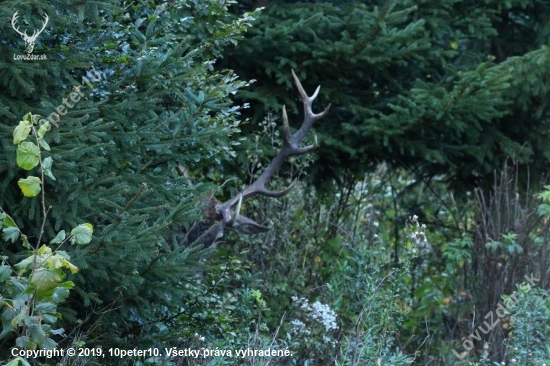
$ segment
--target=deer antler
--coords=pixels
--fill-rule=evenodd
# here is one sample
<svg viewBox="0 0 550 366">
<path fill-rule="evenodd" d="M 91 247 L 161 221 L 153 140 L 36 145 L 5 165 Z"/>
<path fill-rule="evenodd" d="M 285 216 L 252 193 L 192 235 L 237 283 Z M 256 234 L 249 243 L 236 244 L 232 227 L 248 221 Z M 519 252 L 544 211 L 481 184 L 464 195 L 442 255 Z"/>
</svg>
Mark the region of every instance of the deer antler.
<svg viewBox="0 0 550 366">
<path fill-rule="evenodd" d="M 225 225 L 232 226 L 239 215 L 240 204 L 244 200 L 258 195 L 262 195 L 270 197 L 281 197 L 288 193 L 293 187 L 295 182 L 285 189 L 277 192 L 267 189 L 266 185 L 288 157 L 305 154 L 316 148 L 317 144 L 317 137 L 315 136 L 314 144 L 304 147 L 299 146 L 302 140 L 309 131 L 315 122 L 325 116 L 331 107 L 330 103 L 322 113 L 314 114 L 312 110 L 312 104 L 318 95 L 320 89 L 319 85 L 312 96 L 307 95 L 293 69 L 292 75 L 301 97 L 303 101 L 304 109 L 304 120 L 300 128 L 293 134 L 291 134 L 288 123 L 288 117 L 284 105 L 282 111 L 284 131 L 283 136 L 283 146 L 273 160 L 259 177 L 250 185 L 243 190 L 238 194 L 222 204 L 218 208 L 218 212 L 222 215 Z M 236 214 L 233 214 L 232 207 L 238 203 L 238 208 Z"/>
<path fill-rule="evenodd" d="M 20 31 L 19 30 L 15 23 L 17 22 L 18 16 L 18 11 L 17 11 L 13 14 L 11 25 L 12 23 L 12 28 L 19 34 L 24 37 L 28 37 L 25 30 L 25 33 L 23 33 Z"/>
<path fill-rule="evenodd" d="M 26 32 L 27 31 L 23 32 L 19 31 L 18 27 L 16 27 L 16 23 L 18 18 L 18 11 L 16 11 L 12 18 L 12 22 L 11 22 L 13 29 L 25 39 L 36 39 L 39 34 L 44 30 L 48 23 L 49 19 L 48 15 L 44 13 L 44 18 L 45 20 L 43 26 L 40 30 L 41 31 L 34 30 L 33 34 L 32 36 L 28 36 Z"/>
<path fill-rule="evenodd" d="M 11 24 L 13 28 L 18 34 L 22 36 L 22 37 L 25 42 L 28 53 L 32 53 L 37 38 L 42 32 L 48 24 L 49 18 L 46 13 L 44 18 L 45 22 L 40 30 L 34 30 L 32 36 L 27 36 L 27 31 L 23 32 L 19 31 L 18 27 L 16 27 L 16 23 L 18 18 L 18 12 L 16 11 L 13 16 Z"/>
<path fill-rule="evenodd" d="M 47 14 L 43 14 L 45 15 L 44 19 L 45 19 L 43 26 L 40 31 L 36 31 L 36 29 L 33 33 L 33 36 L 29 37 L 36 39 L 39 34 L 44 30 L 48 23 L 49 19 L 49 18 Z"/>
</svg>

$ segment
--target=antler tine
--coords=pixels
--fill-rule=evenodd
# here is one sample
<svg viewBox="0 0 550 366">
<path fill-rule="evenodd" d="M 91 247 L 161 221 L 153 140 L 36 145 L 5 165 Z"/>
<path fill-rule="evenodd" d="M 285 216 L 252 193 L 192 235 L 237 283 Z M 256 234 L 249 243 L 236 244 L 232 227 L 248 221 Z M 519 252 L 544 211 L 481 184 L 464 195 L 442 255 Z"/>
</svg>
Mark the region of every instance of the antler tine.
<svg viewBox="0 0 550 366">
<path fill-rule="evenodd" d="M 293 134 L 291 134 L 288 121 L 288 116 L 284 105 L 282 109 L 283 129 L 283 145 L 273 160 L 256 180 L 237 195 L 233 197 L 219 206 L 218 211 L 224 217 L 224 222 L 230 225 L 235 222 L 236 215 L 232 214 L 231 210 L 234 205 L 238 203 L 240 208 L 241 203 L 246 199 L 258 195 L 262 195 L 270 197 L 282 197 L 293 189 L 296 182 L 295 180 L 289 187 L 281 191 L 272 191 L 266 188 L 266 185 L 288 157 L 305 154 L 316 148 L 318 144 L 317 137 L 315 134 L 313 144 L 305 147 L 299 147 L 302 140 L 312 127 L 315 121 L 321 118 L 327 114 L 331 106 L 330 103 L 321 113 L 315 114 L 312 111 L 312 103 L 318 95 L 320 90 L 320 85 L 311 97 L 307 95 L 300 81 L 293 70 L 291 70 L 295 84 L 303 101 L 304 107 L 304 119 L 299 129 Z"/>
<path fill-rule="evenodd" d="M 300 81 L 296 75 L 293 69 L 291 70 L 295 84 L 303 101 L 304 109 L 304 120 L 299 130 L 292 136 L 294 140 L 293 142 L 297 145 L 303 138 L 311 128 L 313 126 L 314 122 L 325 116 L 328 112 L 331 106 L 331 104 L 328 105 L 323 112 L 317 114 L 313 113 L 312 108 L 312 104 L 318 95 L 320 90 L 320 86 L 317 87 L 315 92 L 311 97 L 307 95 Z"/>
<path fill-rule="evenodd" d="M 40 31 L 36 30 L 33 31 L 33 35 L 29 38 L 33 38 L 36 37 L 40 34 L 41 34 L 43 30 L 44 30 L 48 23 L 49 19 L 49 18 L 47 14 L 45 14 L 45 21 L 43 25 L 41 30 Z"/>
<path fill-rule="evenodd" d="M 246 188 L 240 193 L 224 203 L 220 206 L 219 210 L 225 222 L 230 226 L 234 223 L 238 216 L 241 206 L 243 200 L 258 195 L 262 195 L 267 197 L 278 198 L 288 194 L 294 187 L 296 183 L 296 179 L 286 188 L 280 191 L 273 191 L 266 188 L 263 182 L 259 181 L 259 177 L 254 183 Z M 237 203 L 236 215 L 231 215 L 231 208 Z"/>
<path fill-rule="evenodd" d="M 296 85 L 301 96 L 304 102 L 304 105 L 307 106 L 306 103 L 307 100 L 308 102 L 310 98 L 305 91 L 300 81 L 296 75 L 293 69 L 291 69 L 291 72 Z M 313 97 L 314 100 L 317 95 L 318 90 L 317 90 Z"/>
<path fill-rule="evenodd" d="M 49 19 L 48 15 L 45 12 L 44 16 L 45 14 L 44 20 L 45 18 L 45 22 L 42 28 L 39 33 L 40 33 L 44 30 L 48 23 Z"/>
<path fill-rule="evenodd" d="M 290 143 L 291 135 L 289 126 L 288 122 L 288 118 L 285 106 L 283 105 L 282 113 L 283 121 L 283 126 L 284 130 L 283 135 L 283 141 L 285 145 L 289 145 Z"/>
<path fill-rule="evenodd" d="M 285 195 L 291 191 L 294 187 L 296 183 L 296 178 L 288 187 L 280 191 L 273 191 L 263 187 L 259 190 L 259 194 L 269 197 L 277 198 Z"/>
<path fill-rule="evenodd" d="M 19 31 L 18 27 L 16 27 L 15 23 L 17 22 L 18 16 L 18 11 L 16 11 L 13 16 L 12 19 L 12 23 L 11 21 L 12 27 L 16 32 L 22 36 L 27 36 L 26 31 L 24 33 L 20 31 Z"/>
<path fill-rule="evenodd" d="M 312 111 L 312 103 L 317 97 L 320 91 L 321 86 L 319 85 L 312 96 L 308 96 L 303 87 L 300 81 L 296 75 L 293 69 L 291 70 L 295 84 L 299 92 L 304 104 L 304 108 L 307 113 L 316 119 L 316 120 L 324 116 L 323 112 L 319 114 L 314 114 Z"/>
<path fill-rule="evenodd" d="M 228 226 L 232 226 L 237 219 L 240 214 L 241 207 L 243 198 L 243 195 L 241 194 L 238 195 L 238 200 L 237 207 L 235 213 L 235 215 L 227 215 L 222 214 L 222 215 L 224 219 L 228 216 L 229 216 L 229 220 L 227 223 Z"/>
<path fill-rule="evenodd" d="M 316 133 L 314 136 L 314 143 L 308 146 L 296 149 L 295 155 L 302 155 L 307 153 L 317 148 L 318 146 L 318 141 Z"/>
</svg>

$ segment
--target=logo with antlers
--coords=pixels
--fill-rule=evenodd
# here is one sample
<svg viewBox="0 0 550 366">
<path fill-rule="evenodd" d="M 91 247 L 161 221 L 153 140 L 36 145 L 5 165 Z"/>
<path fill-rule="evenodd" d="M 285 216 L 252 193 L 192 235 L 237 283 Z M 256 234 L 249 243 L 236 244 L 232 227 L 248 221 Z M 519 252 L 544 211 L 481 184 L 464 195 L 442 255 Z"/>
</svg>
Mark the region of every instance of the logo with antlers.
<svg viewBox="0 0 550 366">
<path fill-rule="evenodd" d="M 14 30 L 20 35 L 21 35 L 25 43 L 26 51 L 28 54 L 32 53 L 35 45 L 35 42 L 37 38 L 45 28 L 48 22 L 49 18 L 47 14 L 44 14 L 44 23 L 42 27 L 39 31 L 35 30 L 31 36 L 27 35 L 27 31 L 23 32 L 19 31 L 18 27 L 16 27 L 16 23 L 18 18 L 18 12 L 16 11 L 12 18 L 11 24 Z"/>
</svg>

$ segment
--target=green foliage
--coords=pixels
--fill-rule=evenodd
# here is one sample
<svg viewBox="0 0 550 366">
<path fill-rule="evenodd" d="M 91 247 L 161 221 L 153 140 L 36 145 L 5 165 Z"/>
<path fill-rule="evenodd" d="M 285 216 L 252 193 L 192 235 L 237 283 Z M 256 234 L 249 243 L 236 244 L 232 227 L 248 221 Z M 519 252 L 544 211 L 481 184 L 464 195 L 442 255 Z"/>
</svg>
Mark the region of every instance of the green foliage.
<svg viewBox="0 0 550 366">
<path fill-rule="evenodd" d="M 441 249 L 442 250 L 443 258 L 446 259 L 447 263 L 455 267 L 455 266 L 459 267 L 463 266 L 466 262 L 471 261 L 472 257 L 471 249 L 472 243 L 470 239 L 467 236 L 463 238 L 458 238 L 450 242 L 443 245 Z"/>
<path fill-rule="evenodd" d="M 15 346 L 21 349 L 44 349 L 48 350 L 56 348 L 57 342 L 51 337 L 64 335 L 64 328 L 53 328 L 62 316 L 58 309 L 58 305 L 66 301 L 69 296 L 69 290 L 74 287 L 74 282 L 65 280 L 66 275 L 63 269 L 67 269 L 73 274 L 78 273 L 78 268 L 70 262 L 69 253 L 58 249 L 68 240 L 73 244 L 87 244 L 92 240 L 93 227 L 90 223 L 81 224 L 74 228 L 68 238 L 62 229 L 49 244 L 58 246 L 54 249 L 42 243 L 42 230 L 34 246 L 29 242 L 28 238 L 8 213 L 0 207 L 0 226 L 3 241 L 14 243 L 19 239 L 23 247 L 30 250 L 29 256 L 15 264 L 10 264 L 9 257 L 0 252 L 2 260 L 0 267 L 0 300 L 2 304 L 2 328 L 0 332 L 0 340 L 9 342 L 11 338 L 15 338 Z M 51 169 L 51 157 L 42 159 L 40 147 L 34 145 L 32 160 L 20 158 L 20 147 L 32 142 L 26 141 L 27 137 L 34 137 L 37 141 L 43 138 L 47 131 L 35 128 L 40 117 L 28 113 L 14 130 L 14 144 L 18 144 L 17 163 L 20 168 L 30 170 L 40 165 L 40 178 L 31 177 L 18 181 L 24 196 L 33 197 L 40 193 L 46 171 L 42 161 L 49 159 L 48 169 Z M 23 358 L 17 357 L 6 365 L 29 365 Z M 42 229 L 47 219 L 46 214 L 45 197 L 43 193 L 41 203 L 43 215 Z M 34 178 L 36 187 L 33 188 L 21 183 Z"/>
<path fill-rule="evenodd" d="M 519 301 L 513 309 L 511 316 L 514 321 L 514 325 L 510 337 L 509 352 L 508 359 L 512 364 L 529 365 L 541 365 L 550 362 L 550 348 L 547 342 L 543 341 L 550 335 L 550 327 L 548 326 L 550 319 L 550 303 L 547 291 L 540 288 L 535 288 L 528 285 L 523 287 L 518 285 L 517 292 Z"/>
<path fill-rule="evenodd" d="M 324 206 L 311 190 L 300 186 L 279 202 L 247 203 L 249 212 L 260 217 L 269 217 L 275 229 L 267 238 L 258 238 L 245 245 L 253 269 L 258 268 L 243 285 L 260 289 L 269 309 L 262 317 L 267 327 L 276 334 L 288 334 L 286 344 L 284 337 L 274 341 L 278 346 L 288 345 L 298 363 L 326 364 L 338 354 L 337 361 L 344 364 L 360 359 L 363 364 L 376 364 L 379 358 L 383 364 L 408 364 L 414 352 L 418 362 L 428 361 L 461 364 L 451 351 L 456 342 L 471 334 L 472 307 L 480 308 L 475 319 L 481 319 L 495 307 L 487 304 L 503 293 L 501 283 L 514 271 L 542 270 L 549 257 L 544 252 L 545 243 L 541 237 L 542 222 L 533 214 L 537 208 L 531 192 L 524 192 L 517 187 L 518 178 L 503 174 L 493 183 L 493 190 L 484 194 L 478 189 L 472 201 L 457 202 L 442 182 L 416 181 L 410 175 L 380 168 L 377 173 L 366 176 L 363 182 L 339 193 L 329 206 Z M 325 304 L 337 315 L 339 331 L 338 341 L 333 347 L 322 335 L 334 340 L 332 334 L 310 318 L 307 309 L 302 310 L 288 299 L 293 297 Z M 276 129 L 269 129 L 272 119 L 264 121 L 264 134 L 255 138 L 257 150 L 247 151 L 251 162 L 248 171 L 256 174 L 254 167 L 265 165 L 266 156 L 261 142 L 277 141 Z M 487 360 L 497 361 L 504 351 L 499 340 L 487 348 Z M 285 171 L 274 184 L 280 187 L 292 180 Z M 288 171 L 303 175 L 301 161 L 297 160 Z M 463 364 L 479 358 L 473 350 Z M 529 263 L 530 267 L 519 269 L 514 262 Z M 503 335 L 498 328 L 490 337 Z"/>
<path fill-rule="evenodd" d="M 488 1 L 473 5 L 467 1 L 348 1 L 300 2 L 282 0 L 268 3 L 247 36 L 237 47 L 226 49 L 223 67 L 229 67 L 244 78 L 257 80 L 251 88 L 237 93 L 236 100 L 250 102 L 252 107 L 246 115 L 252 118 L 251 131 L 268 112 L 279 111 L 282 104 L 297 115 L 301 102 L 289 91 L 293 86 L 287 69 L 294 68 L 302 79 L 307 81 L 306 89 L 321 85 L 320 106 L 330 102 L 335 107 L 327 119 L 316 126 L 322 148 L 318 150 L 318 163 L 311 167 L 310 182 L 329 191 L 333 181 L 345 186 L 361 179 L 365 171 L 373 171 L 379 162 L 385 162 L 391 168 L 404 168 L 414 173 L 416 177 L 444 178 L 455 187 L 470 189 L 490 181 L 493 170 L 499 170 L 507 157 L 512 156 L 522 164 L 530 164 L 533 172 L 543 172 L 550 156 L 547 131 L 549 111 L 544 99 L 549 86 L 548 5 L 542 0 Z M 259 6 L 262 2 L 241 0 L 239 10 L 247 10 Z"/>
<path fill-rule="evenodd" d="M 496 253 L 500 249 L 507 254 L 512 254 L 516 251 L 519 255 L 523 253 L 523 248 L 516 243 L 517 233 L 510 233 L 508 234 L 502 234 L 504 242 L 492 241 L 485 244 L 486 248 L 490 250 L 492 253 Z"/>
<path fill-rule="evenodd" d="M 53 2 L 30 1 L 24 4 L 14 1 L 4 2 L 0 10 L 0 18 L 9 20 L 18 9 L 20 23 L 37 24 L 39 14 L 47 13 L 51 21 L 37 40 L 34 53 L 47 55 L 48 62 L 14 60 L 12 55 L 22 52 L 22 41 L 9 22 L 1 22 L 0 29 L 6 36 L 0 52 L 0 69 L 4 70 L 0 83 L 0 137 L 5 153 L 0 154 L 0 206 L 9 208 L 16 226 L 28 236 L 53 238 L 53 248 L 67 241 L 90 244 L 69 246 L 66 250 L 75 266 L 85 270 L 71 275 L 74 290 L 66 302 L 56 310 L 62 317 L 57 323 L 69 330 L 78 325 L 79 332 L 64 340 L 60 347 L 81 342 L 86 345 L 148 347 L 177 339 L 177 335 L 218 330 L 213 313 L 205 315 L 203 307 L 190 306 L 214 287 L 210 282 L 194 286 L 194 276 L 205 266 L 201 259 L 208 256 L 213 249 L 178 246 L 177 235 L 182 226 L 200 219 L 205 200 L 216 191 L 215 185 L 203 183 L 191 187 L 187 180 L 177 174 L 177 167 L 183 165 L 192 170 L 210 167 L 233 154 L 241 106 L 232 106 L 229 97 L 248 83 L 241 81 L 229 70 L 214 71 L 214 59 L 227 44 L 235 43 L 247 27 L 252 14 L 233 20 L 226 11 L 230 2 L 208 1 L 131 2 L 122 5 L 113 0 L 78 3 L 62 0 Z M 27 256 L 15 243 L 1 242 L 0 249 L 12 264 Z M 59 258 L 39 284 L 50 286 L 62 280 L 63 261 Z M 33 171 L 41 163 L 42 177 L 26 176 L 17 166 Z M 178 317 L 185 320 L 202 316 L 208 320 L 201 324 L 190 322 L 183 327 Z M 46 117 L 41 120 L 21 118 L 28 110 Z M 15 225 L 2 232 L 7 239 L 15 238 Z M 48 215 L 40 209 L 41 193 Z M 54 183 L 45 191 L 44 180 Z M 41 128 L 29 135 L 38 122 Z M 1 357 L 8 351 L 2 346 Z M 191 314 L 181 312 L 186 306 Z"/>
<path fill-rule="evenodd" d="M 326 204 L 319 202 L 313 191 L 299 183 L 287 196 L 278 200 L 247 201 L 243 209 L 246 215 L 256 219 L 269 218 L 274 229 L 266 236 L 247 240 L 242 237 L 233 246 L 233 253 L 245 254 L 250 264 L 250 274 L 241 277 L 235 287 L 259 289 L 267 306 L 258 317 L 253 345 L 267 343 L 272 347 L 288 349 L 293 353 L 290 358 L 276 360 L 277 364 L 300 364 L 323 365 L 332 363 L 341 364 L 410 364 L 413 358 L 400 348 L 399 341 L 395 335 L 408 315 L 408 291 L 402 285 L 410 270 L 409 262 L 421 248 L 410 238 L 402 245 L 406 249 L 398 268 L 391 268 L 391 251 L 383 229 L 377 230 L 374 223 L 382 216 L 375 214 L 380 206 L 373 207 L 369 194 L 376 185 L 375 178 L 356 188 L 349 196 L 343 194 L 342 202 Z M 248 172 L 253 176 L 261 173 L 269 158 L 262 144 L 271 144 L 274 150 L 279 144 L 279 134 L 272 116 L 268 116 L 252 139 L 256 148 L 248 151 Z M 276 189 L 286 186 L 297 177 L 302 176 L 311 162 L 311 156 L 304 156 L 292 161 L 288 170 L 280 174 L 271 184 Z M 339 204 L 352 207 L 352 214 L 335 213 Z M 414 226 L 409 234 L 418 233 L 423 228 Z M 236 337 L 244 337 L 248 333 L 240 331 Z M 337 226 L 336 235 L 331 234 L 333 226 Z M 376 239 L 375 233 L 385 238 Z"/>
<path fill-rule="evenodd" d="M 545 186 L 543 192 L 539 193 L 538 196 L 541 200 L 542 201 L 539 205 L 537 211 L 540 216 L 545 217 L 550 217 L 550 186 Z"/>
<path fill-rule="evenodd" d="M 15 359 L 7 363 L 6 366 L 17 366 L 20 364 L 23 366 L 30 366 L 30 364 L 22 357 L 16 357 Z"/>
</svg>

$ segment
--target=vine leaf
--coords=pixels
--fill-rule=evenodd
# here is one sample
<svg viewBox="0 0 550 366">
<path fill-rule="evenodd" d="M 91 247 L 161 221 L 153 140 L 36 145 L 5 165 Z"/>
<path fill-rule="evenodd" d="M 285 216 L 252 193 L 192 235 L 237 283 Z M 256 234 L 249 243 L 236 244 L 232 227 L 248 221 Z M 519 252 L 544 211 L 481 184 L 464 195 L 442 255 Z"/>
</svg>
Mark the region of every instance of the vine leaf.
<svg viewBox="0 0 550 366">
<path fill-rule="evenodd" d="M 71 243 L 74 244 L 74 243 L 79 244 L 86 244 L 90 242 L 92 238 L 93 230 L 93 226 L 88 223 L 84 223 L 86 224 L 81 224 L 74 228 L 71 232 L 72 237 L 71 239 Z"/>
<path fill-rule="evenodd" d="M 23 169 L 27 170 L 31 170 L 39 164 L 40 158 L 40 150 L 38 146 L 31 142 L 27 141 L 24 141 L 18 145 L 16 159 L 17 165 Z"/>
<path fill-rule="evenodd" d="M 22 179 L 19 180 L 18 183 L 19 186 L 22 191 L 24 196 L 29 197 L 34 197 L 38 195 L 40 193 L 41 189 L 41 181 L 38 177 L 30 176 L 29 177 Z"/>
</svg>

